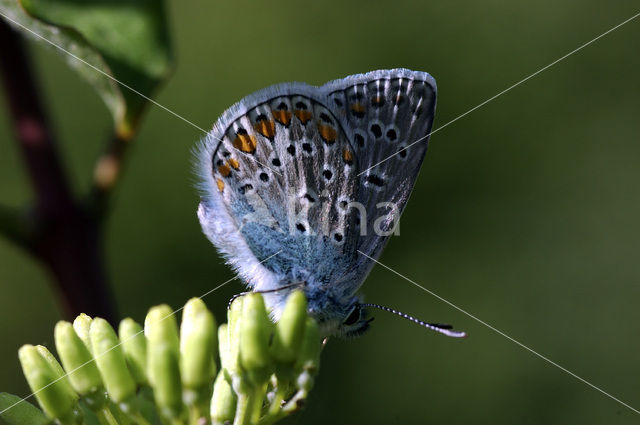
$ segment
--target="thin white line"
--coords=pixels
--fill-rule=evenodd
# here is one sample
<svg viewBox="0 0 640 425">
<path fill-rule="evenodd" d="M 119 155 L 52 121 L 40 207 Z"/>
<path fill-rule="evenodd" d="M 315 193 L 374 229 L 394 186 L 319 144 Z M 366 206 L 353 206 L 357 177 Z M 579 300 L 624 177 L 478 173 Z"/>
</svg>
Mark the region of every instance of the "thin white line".
<svg viewBox="0 0 640 425">
<path fill-rule="evenodd" d="M 638 410 L 625 403 L 570 371 L 483 321 L 396 271 L 358 250 L 358 252 L 373 261 L 451 306 L 542 359 L 633 411 L 640 414 Z M 640 15 L 638 13 L 556 60 L 462 114 L 409 145 L 358 174 L 358 176 L 381 164 L 399 153 L 474 111 L 554 65 L 636 18 Z M 162 105 L 145 95 L 113 77 L 91 64 L 52 42 L 4 14 L 0 11 L 0 15 L 53 46 L 126 88 L 137 94 L 143 98 L 203 132 L 208 133 L 204 129 Z M 39 392 L 94 360 L 92 359 L 33 393 L 1 411 L 0 415 Z M 230 279 L 199 297 L 202 298 L 237 278 Z M 160 320 L 164 320 L 180 311 L 185 307 L 181 307 Z M 121 342 L 98 356 L 103 355 L 125 342 Z M 266 261 L 279 253 L 280 251 L 261 262 Z M 132 338 L 144 331 L 141 331 L 131 337 Z"/>
<path fill-rule="evenodd" d="M 0 11 L 0 16 L 1 16 L 15 24 L 63 52 L 86 65 L 94 70 L 138 95 L 169 113 L 189 124 L 207 135 L 207 131 L 180 115 L 133 88 L 105 72 L 88 62 L 75 55 L 62 47 L 56 44 L 18 22 L 12 19 Z M 283 175 L 269 166 L 248 155 L 244 154 L 246 156 L 275 173 L 281 176 Z M 219 138 L 218 141 L 223 142 Z M 240 150 L 234 147 L 236 149 L 240 152 Z"/>
<path fill-rule="evenodd" d="M 533 354 L 551 364 L 589 386 L 631 410 L 640 415 L 640 411 L 603 390 L 579 376 L 542 355 L 520 342 L 468 312 L 433 292 L 429 290 L 407 277 L 366 254 L 358 249 L 359 253 L 400 277 L 404 279 L 426 292 L 473 319 L 528 351 Z"/>
<path fill-rule="evenodd" d="M 589 41 L 580 46 L 568 53 L 514 84 L 467 111 L 415 141 L 363 171 L 358 174 L 358 177 L 393 157 L 417 143 L 427 138 L 431 135 L 437 132 L 474 111 L 490 102 L 514 88 L 518 86 L 542 72 L 554 65 L 612 32 L 631 21 L 640 16 L 640 12 L 631 17 Z"/>
<path fill-rule="evenodd" d="M 123 343 L 132 339 L 144 332 L 144 330 L 141 330 L 125 340 L 120 342 L 102 353 L 61 376 L 43 387 L 9 406 L 0 412 L 0 416 L 15 406 L 25 401 L 50 386 L 63 379 L 67 376 L 85 366 L 93 362 L 98 358 L 102 356 L 123 344 Z M 234 280 L 238 279 L 237 275 L 210 290 L 197 298 L 201 299 L 227 284 Z M 184 309 L 184 305 L 178 309 L 160 319 L 155 323 L 159 323 Z M 267 261 L 282 252 L 282 250 L 280 250 L 258 263 L 261 264 Z"/>
</svg>

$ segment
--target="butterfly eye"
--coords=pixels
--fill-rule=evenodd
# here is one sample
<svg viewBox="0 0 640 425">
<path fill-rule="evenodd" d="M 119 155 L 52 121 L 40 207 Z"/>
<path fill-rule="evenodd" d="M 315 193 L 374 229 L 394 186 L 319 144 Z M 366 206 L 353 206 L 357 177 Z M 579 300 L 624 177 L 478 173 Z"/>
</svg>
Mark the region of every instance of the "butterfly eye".
<svg viewBox="0 0 640 425">
<path fill-rule="evenodd" d="M 357 303 L 343 322 L 344 325 L 352 325 L 359 321 L 361 313 L 361 311 L 360 307 Z"/>
</svg>

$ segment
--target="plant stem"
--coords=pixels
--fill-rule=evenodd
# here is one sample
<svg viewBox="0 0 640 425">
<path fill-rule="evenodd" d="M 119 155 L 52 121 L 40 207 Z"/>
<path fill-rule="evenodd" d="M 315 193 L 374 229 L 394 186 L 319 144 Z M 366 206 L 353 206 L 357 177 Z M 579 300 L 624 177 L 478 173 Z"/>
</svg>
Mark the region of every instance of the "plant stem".
<svg viewBox="0 0 640 425">
<path fill-rule="evenodd" d="M 132 135 L 130 134 L 123 135 L 116 132 L 108 141 L 105 151 L 98 159 L 94 168 L 93 183 L 89 198 L 88 207 L 95 217 L 99 220 L 103 219 L 108 211 L 109 199 L 121 176 L 124 163 L 124 158 L 130 144 Z"/>
<path fill-rule="evenodd" d="M 209 418 L 202 406 L 194 405 L 189 407 L 189 416 L 188 425 L 200 425 L 204 423 L 210 423 Z"/>
<path fill-rule="evenodd" d="M 114 317 L 107 286 L 107 280 L 103 260 L 101 223 L 94 218 L 74 198 L 50 127 L 43 106 L 28 56 L 21 37 L 0 18 L 0 71 L 13 121 L 16 137 L 35 196 L 35 206 L 33 214 L 33 231 L 22 245 L 37 259 L 47 266 L 55 279 L 62 297 L 67 317 L 72 318 L 82 312 L 110 319 Z M 10 237 L 15 236 L 16 232 L 10 229 L 15 223 L 0 228 L 1 232 Z"/>
<path fill-rule="evenodd" d="M 267 385 L 266 383 L 256 388 L 251 388 L 247 394 L 239 394 L 236 409 L 236 413 L 233 425 L 248 425 L 255 424 L 259 421 L 265 393 L 266 394 Z"/>
<path fill-rule="evenodd" d="M 293 413 L 301 408 L 304 400 L 307 398 L 308 392 L 304 390 L 299 390 L 280 410 L 276 412 L 272 412 L 270 408 L 270 412 L 257 423 L 260 425 L 270 425 L 276 422 Z"/>
<path fill-rule="evenodd" d="M 2 19 L 0 25 L 0 38 L 3 47 L 0 51 L 0 59 L 3 80 L 18 141 L 28 174 L 35 192 L 37 209 L 44 215 L 57 214 L 73 205 L 73 199 L 63 167 L 57 151 L 57 147 L 40 98 L 39 92 L 23 42 L 19 34 L 10 28 Z"/>
<path fill-rule="evenodd" d="M 280 411 L 282 403 L 287 393 L 288 387 L 289 386 L 282 382 L 279 382 L 276 388 L 274 399 L 272 401 L 267 414 L 271 415 L 275 414 Z"/>
<path fill-rule="evenodd" d="M 133 422 L 139 425 L 151 425 L 151 423 L 139 412 L 137 412 L 132 419 L 135 421 Z"/>
<path fill-rule="evenodd" d="M 97 416 L 99 421 L 101 425 L 119 425 L 119 424 L 116 419 L 113 415 L 109 408 L 104 408 L 97 412 Z"/>
<path fill-rule="evenodd" d="M 239 394 L 237 399 L 236 412 L 234 419 L 233 425 L 250 425 L 251 410 L 250 407 L 253 403 L 249 394 Z"/>
<path fill-rule="evenodd" d="M 250 424 L 258 424 L 259 420 L 262 413 L 262 409 L 267 390 L 268 384 L 266 381 L 265 383 L 255 388 L 252 401 L 253 403 L 250 407 L 251 411 Z"/>
</svg>

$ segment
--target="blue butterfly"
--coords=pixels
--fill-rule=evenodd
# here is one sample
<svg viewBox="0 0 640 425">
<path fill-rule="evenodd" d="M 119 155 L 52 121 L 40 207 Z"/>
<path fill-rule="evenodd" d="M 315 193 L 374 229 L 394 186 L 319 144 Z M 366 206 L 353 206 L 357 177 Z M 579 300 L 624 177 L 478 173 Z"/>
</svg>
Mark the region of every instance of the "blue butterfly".
<svg viewBox="0 0 640 425">
<path fill-rule="evenodd" d="M 362 303 L 356 294 L 374 264 L 370 258 L 377 259 L 392 233 L 397 230 L 399 217 L 410 195 L 426 152 L 436 106 L 436 82 L 428 73 L 401 69 L 375 71 L 339 79 L 318 87 L 296 82 L 272 86 L 247 96 L 224 112 L 211 131 L 201 142 L 196 154 L 201 193 L 198 215 L 203 231 L 229 263 L 252 290 L 264 293 L 267 304 L 277 320 L 290 290 L 301 288 L 307 296 L 310 313 L 316 318 L 324 335 L 356 336 L 369 328 L 366 307 L 376 307 L 398 314 L 450 336 L 463 336 L 446 325 L 429 324 L 382 306 Z"/>
</svg>

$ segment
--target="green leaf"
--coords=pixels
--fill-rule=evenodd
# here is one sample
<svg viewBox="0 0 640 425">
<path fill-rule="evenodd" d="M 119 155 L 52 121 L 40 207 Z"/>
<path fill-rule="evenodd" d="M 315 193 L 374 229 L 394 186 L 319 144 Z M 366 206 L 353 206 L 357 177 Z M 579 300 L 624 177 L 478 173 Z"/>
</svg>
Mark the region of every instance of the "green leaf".
<svg viewBox="0 0 640 425">
<path fill-rule="evenodd" d="M 0 416 L 1 419 L 5 421 L 7 425 L 45 425 L 50 423 L 50 421 L 41 410 L 26 401 L 22 401 L 21 397 L 6 393 L 0 393 L 0 412 L 4 412 Z"/>
<path fill-rule="evenodd" d="M 10 18 L 32 31 L 28 33 L 43 43 L 49 45 L 43 38 L 81 59 L 84 63 L 59 49 L 54 49 L 66 58 L 67 63 L 92 85 L 102 98 L 113 117 L 116 130 L 121 138 L 128 140 L 133 137 L 145 106 L 149 102 L 142 95 L 149 97 L 170 72 L 172 61 L 167 22 L 163 2 L 158 0 L 141 0 L 133 2 L 125 0 L 18 0 L 0 0 L 0 5 Z M 120 81 L 140 93 L 136 93 L 116 83 L 113 79 Z M 86 64 L 91 64 L 95 69 Z"/>
</svg>

